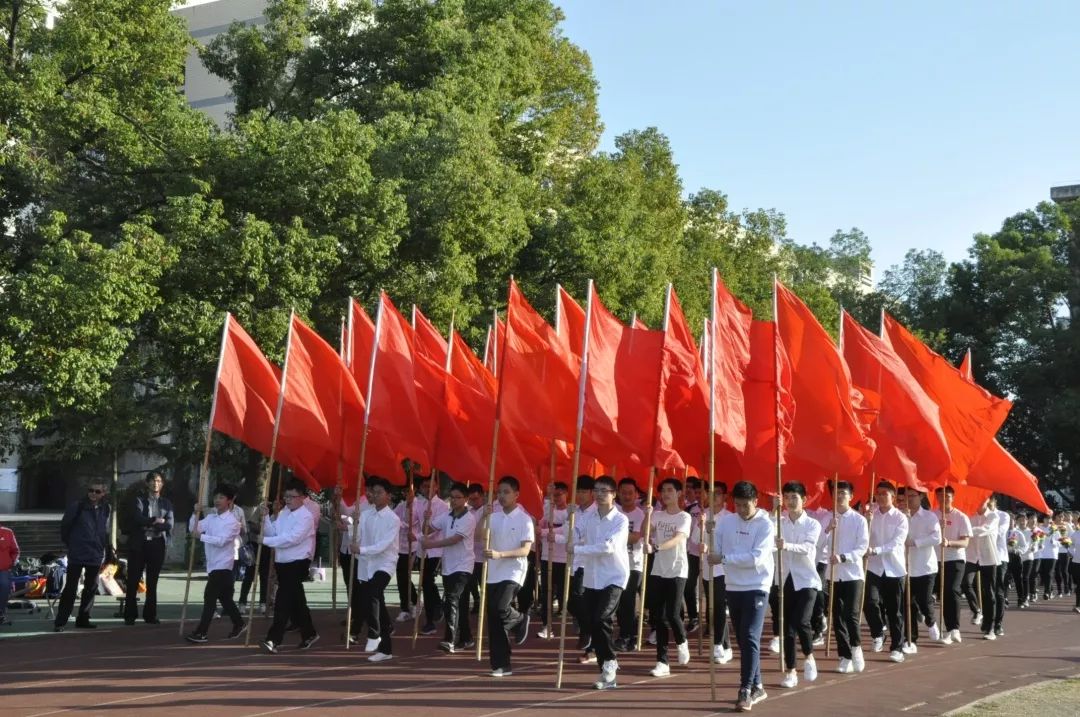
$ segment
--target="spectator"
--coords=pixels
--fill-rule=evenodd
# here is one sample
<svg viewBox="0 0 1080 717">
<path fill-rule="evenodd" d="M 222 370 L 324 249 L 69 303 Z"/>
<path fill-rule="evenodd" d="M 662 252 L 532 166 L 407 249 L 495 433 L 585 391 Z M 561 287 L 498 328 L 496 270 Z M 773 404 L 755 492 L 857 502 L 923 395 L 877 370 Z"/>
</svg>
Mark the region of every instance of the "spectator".
<svg viewBox="0 0 1080 717">
<path fill-rule="evenodd" d="M 128 534 L 128 551 L 127 590 L 125 602 L 124 620 L 126 625 L 134 625 L 138 616 L 138 589 L 145 570 L 146 591 L 143 612 L 143 620 L 149 624 L 158 624 L 157 611 L 157 586 L 174 522 L 173 504 L 162 493 L 164 478 L 160 472 L 150 470 L 145 479 L 146 494 L 135 496 L 131 512 L 130 530 Z"/>
<path fill-rule="evenodd" d="M 11 593 L 11 571 L 19 556 L 19 548 L 14 533 L 11 529 L 0 524 L 0 626 L 12 624 L 6 617 L 7 600 Z"/>
<path fill-rule="evenodd" d="M 112 510 L 106 499 L 107 489 L 103 480 L 95 479 L 89 484 L 86 498 L 76 501 L 66 511 L 61 524 L 61 538 L 68 551 L 68 565 L 63 592 L 61 594 L 53 629 L 58 633 L 64 630 L 72 611 L 81 575 L 84 585 L 75 627 L 93 630 L 97 626 L 90 622 L 98 575 L 103 562 L 116 563 L 115 552 L 109 541 L 109 522 L 112 516 Z"/>
</svg>

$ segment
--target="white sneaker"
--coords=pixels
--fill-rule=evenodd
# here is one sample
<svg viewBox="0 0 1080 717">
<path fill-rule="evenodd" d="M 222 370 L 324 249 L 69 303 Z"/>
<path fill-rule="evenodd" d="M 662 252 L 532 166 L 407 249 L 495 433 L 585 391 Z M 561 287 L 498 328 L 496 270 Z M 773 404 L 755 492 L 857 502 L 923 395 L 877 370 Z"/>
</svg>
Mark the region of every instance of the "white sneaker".
<svg viewBox="0 0 1080 717">
<path fill-rule="evenodd" d="M 771 653 L 778 654 L 780 651 L 780 637 L 773 637 L 770 642 L 769 647 Z"/>
<path fill-rule="evenodd" d="M 804 664 L 804 669 L 803 673 L 804 679 L 808 682 L 814 682 L 818 676 L 818 671 L 815 659 L 813 655 L 805 657 Z"/>
<path fill-rule="evenodd" d="M 985 640 L 989 640 L 992 641 L 998 639 L 993 631 L 991 631 L 986 633 L 983 636 Z"/>
<path fill-rule="evenodd" d="M 935 641 L 935 642 L 939 640 L 941 635 L 940 630 L 936 623 L 929 627 L 928 631 L 930 640 Z"/>
<path fill-rule="evenodd" d="M 873 652 L 878 653 L 883 651 L 884 639 L 883 637 L 874 637 L 872 645 L 873 647 Z"/>
<path fill-rule="evenodd" d="M 951 645 L 955 643 L 952 636 L 952 632 L 950 631 L 943 636 L 940 640 L 941 644 L 946 645 Z"/>
<path fill-rule="evenodd" d="M 689 663 L 691 658 L 688 640 L 687 642 L 680 643 L 676 645 L 678 657 L 678 665 L 685 665 Z"/>
<path fill-rule="evenodd" d="M 856 673 L 860 673 L 864 671 L 865 667 L 865 660 L 861 646 L 852 649 L 852 664 Z"/>
<path fill-rule="evenodd" d="M 813 639 L 812 645 L 816 647 L 825 645 L 825 637 L 824 633 Z"/>
<path fill-rule="evenodd" d="M 611 683 L 615 681 L 618 668 L 618 664 L 617 660 L 613 659 L 603 663 L 601 674 L 602 674 L 603 681 Z"/>
<path fill-rule="evenodd" d="M 379 638 L 368 638 L 365 645 L 365 652 L 375 653 L 378 649 L 381 639 Z"/>
<path fill-rule="evenodd" d="M 512 671 L 508 669 L 501 668 L 497 668 L 490 673 L 491 676 L 497 678 L 510 676 L 512 675 Z"/>
<path fill-rule="evenodd" d="M 846 658 L 841 658 L 837 668 L 837 672 L 841 674 L 850 674 L 854 672 L 854 668 L 851 660 Z"/>
<path fill-rule="evenodd" d="M 386 661 L 392 660 L 392 655 L 379 652 L 376 652 L 367 658 L 370 662 L 376 663 Z"/>
<path fill-rule="evenodd" d="M 725 664 L 732 661 L 733 657 L 733 648 L 727 648 L 724 653 L 724 657 L 720 664 Z"/>
<path fill-rule="evenodd" d="M 646 639 L 646 643 L 650 645 L 656 645 L 656 634 L 655 630 L 652 630 Z"/>
<path fill-rule="evenodd" d="M 980 625 L 982 621 L 982 612 L 975 612 L 971 619 L 971 625 Z"/>
<path fill-rule="evenodd" d="M 665 663 L 661 662 L 657 662 L 656 666 L 650 671 L 650 674 L 655 677 L 665 677 L 670 675 L 670 670 L 669 666 Z"/>
<path fill-rule="evenodd" d="M 890 652 L 889 659 L 896 663 L 901 663 L 905 661 L 905 657 L 904 653 L 900 650 L 894 650 Z"/>
<path fill-rule="evenodd" d="M 730 648 L 726 650 L 720 645 L 714 645 L 713 652 L 713 660 L 718 664 L 727 664 L 732 658 L 732 652 Z"/>
<path fill-rule="evenodd" d="M 916 643 L 905 642 L 901 649 L 901 651 L 906 655 L 917 654 L 918 651 Z"/>
<path fill-rule="evenodd" d="M 958 644 L 962 642 L 962 637 L 959 629 L 955 629 L 951 631 L 952 640 Z"/>
<path fill-rule="evenodd" d="M 396 622 L 400 622 L 399 623 L 411 621 L 413 618 L 412 614 L 408 611 L 402 610 L 396 618 Z"/>
<path fill-rule="evenodd" d="M 789 670 L 781 681 L 780 686 L 786 688 L 792 688 L 796 687 L 798 683 L 798 679 L 796 670 Z"/>
<path fill-rule="evenodd" d="M 546 639 L 550 639 L 556 637 L 554 630 L 546 626 L 541 628 L 537 635 L 539 638 Z"/>
</svg>

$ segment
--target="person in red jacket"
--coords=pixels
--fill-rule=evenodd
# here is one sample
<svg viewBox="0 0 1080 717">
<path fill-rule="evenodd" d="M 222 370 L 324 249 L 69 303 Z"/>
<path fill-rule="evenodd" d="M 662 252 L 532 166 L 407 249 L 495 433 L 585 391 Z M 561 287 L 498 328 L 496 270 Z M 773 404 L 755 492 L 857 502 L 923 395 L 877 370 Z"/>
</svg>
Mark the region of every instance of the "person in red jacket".
<svg viewBox="0 0 1080 717">
<path fill-rule="evenodd" d="M 6 625 L 11 623 L 6 617 L 7 600 L 11 593 L 11 571 L 19 556 L 19 548 L 14 533 L 10 528 L 0 525 L 0 625 Z"/>
</svg>

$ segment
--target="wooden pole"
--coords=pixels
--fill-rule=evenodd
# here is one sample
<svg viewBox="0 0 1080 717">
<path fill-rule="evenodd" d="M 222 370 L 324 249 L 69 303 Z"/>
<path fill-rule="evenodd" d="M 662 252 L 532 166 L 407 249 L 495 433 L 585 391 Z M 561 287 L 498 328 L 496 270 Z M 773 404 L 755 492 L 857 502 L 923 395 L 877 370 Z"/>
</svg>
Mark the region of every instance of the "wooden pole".
<svg viewBox="0 0 1080 717">
<path fill-rule="evenodd" d="M 651 510 L 654 498 L 654 487 L 656 472 L 656 467 L 651 467 L 649 475 L 644 513 L 646 517 L 643 534 L 643 567 L 639 601 L 640 607 L 638 618 L 636 650 L 641 651 L 643 642 L 644 615 L 646 610 L 646 601 L 647 577 L 649 564 L 648 555 L 648 548 L 651 535 Z"/>
<path fill-rule="evenodd" d="M 492 448 L 489 467 L 488 495 L 490 500 L 485 531 L 485 557 L 482 567 L 480 591 L 480 603 L 476 636 L 476 657 L 479 662 L 482 658 L 483 633 L 486 611 L 486 589 L 489 566 L 489 561 L 486 556 L 486 552 L 491 549 L 491 520 L 495 505 L 495 476 L 500 420 L 497 412 L 493 425 Z"/>
<path fill-rule="evenodd" d="M 939 633 L 943 638 L 946 632 L 943 615 L 944 603 L 946 599 L 945 588 L 945 529 L 946 527 L 944 503 L 945 497 L 945 491 L 943 487 L 942 492 L 942 498 L 938 505 L 940 516 L 942 540 L 940 550 L 939 593 L 938 616 Z M 947 487 L 947 478 L 944 486 Z"/>
<path fill-rule="evenodd" d="M 715 621 L 726 620 L 726 616 L 718 615 L 715 585 L 712 567 L 708 559 L 715 544 L 715 524 L 717 516 L 715 508 L 715 491 L 716 425 L 715 417 L 716 407 L 716 377 L 715 366 L 717 306 L 718 274 L 715 266 L 712 270 L 712 292 L 710 300 L 710 320 L 706 321 L 706 331 L 702 338 L 706 355 L 706 368 L 709 385 L 709 424 L 708 433 L 709 445 L 708 488 L 708 509 L 710 517 L 707 540 L 703 541 L 701 555 L 703 571 L 707 569 L 709 574 L 708 585 L 709 595 L 707 620 L 703 624 L 703 630 L 716 629 Z M 715 702 L 717 698 L 716 683 L 716 659 L 709 654 L 710 699 Z"/>
<path fill-rule="evenodd" d="M 553 626 L 553 609 L 554 597 L 553 574 L 553 555 L 555 542 L 554 521 L 554 485 L 556 481 L 556 447 L 554 439 L 551 444 L 549 475 L 549 484 L 552 488 L 547 519 L 548 542 L 546 548 L 546 606 L 542 606 L 546 611 L 547 636 L 551 638 Z"/>
<path fill-rule="evenodd" d="M 330 540 L 330 550 L 332 594 L 332 608 L 336 617 L 337 611 L 337 577 L 340 549 L 338 531 L 338 526 L 341 516 L 340 509 L 343 484 L 343 446 L 339 446 L 339 452 L 336 475 L 334 499 L 331 511 Z M 346 348 L 347 339 L 345 318 L 343 317 L 341 323 L 340 332 L 339 355 L 346 367 L 350 366 Z M 339 421 L 342 421 L 343 405 L 343 387 L 339 377 Z M 342 432 L 342 443 L 344 440 L 344 432 Z"/>
<path fill-rule="evenodd" d="M 781 376 L 780 367 L 778 359 L 774 358 L 775 371 L 774 412 L 776 427 L 774 438 L 775 447 L 776 503 L 776 529 L 778 537 L 782 535 L 782 459 L 780 437 L 779 417 L 780 407 L 780 397 L 779 393 Z M 785 628 L 784 613 L 784 588 L 782 551 L 777 549 L 778 616 L 779 646 L 778 655 L 779 659 L 780 671 L 785 673 L 784 648 L 784 632 Z M 774 275 L 773 312 L 774 347 L 778 346 L 780 341 L 777 291 L 778 283 Z M 774 349 L 774 357 L 777 353 Z"/>
<path fill-rule="evenodd" d="M 831 636 L 833 629 L 835 594 L 835 579 L 836 567 L 831 560 L 836 554 L 838 539 L 838 473 L 834 473 L 833 486 L 834 508 L 831 524 L 832 533 L 828 564 L 829 576 L 828 611 L 825 640 L 825 652 L 827 659 L 830 655 L 831 647 Z"/>
<path fill-rule="evenodd" d="M 418 638 L 420 625 L 421 607 L 426 607 L 423 602 L 424 574 L 426 562 L 426 550 L 421 545 L 419 583 L 418 598 L 413 623 L 412 645 L 414 648 Z M 432 514 L 432 506 L 435 493 L 435 486 L 437 471 L 432 465 L 431 476 L 429 480 L 428 501 L 422 521 L 420 530 L 421 540 L 427 535 Z M 411 462 L 410 464 L 410 483 L 411 481 Z M 411 574 L 409 579 L 411 585 Z"/>
<path fill-rule="evenodd" d="M 213 426 L 216 414 L 218 391 L 223 360 L 228 338 L 228 330 L 231 318 L 230 314 L 226 312 L 219 355 L 219 359 L 214 382 L 214 387 L 204 447 L 204 456 L 200 471 L 195 510 L 195 525 L 197 526 L 201 517 L 203 506 L 205 502 L 208 483 L 209 462 L 212 439 Z M 196 545 L 192 543 L 188 561 L 183 603 L 180 619 L 179 634 L 183 636 L 190 592 Z M 257 573 L 257 564 L 255 568 Z"/>
</svg>

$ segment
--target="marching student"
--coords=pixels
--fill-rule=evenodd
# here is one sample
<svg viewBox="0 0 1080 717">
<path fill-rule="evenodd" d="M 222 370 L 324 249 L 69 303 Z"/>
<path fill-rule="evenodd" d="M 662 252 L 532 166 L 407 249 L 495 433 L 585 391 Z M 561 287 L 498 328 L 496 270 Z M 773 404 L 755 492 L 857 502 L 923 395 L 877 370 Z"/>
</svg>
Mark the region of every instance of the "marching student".
<svg viewBox="0 0 1080 717">
<path fill-rule="evenodd" d="M 557 638 L 557 631 L 548 624 L 548 605 L 550 600 L 552 607 L 552 615 L 555 614 L 554 602 L 559 602 L 561 609 L 561 587 L 564 583 L 567 559 L 566 538 L 566 526 L 569 515 L 567 500 L 568 485 L 562 481 L 558 481 L 553 484 L 550 504 L 545 506 L 543 517 L 539 520 L 538 541 L 543 545 L 543 554 L 540 566 L 540 614 L 542 627 L 537 636 L 543 638 Z M 548 584 L 547 562 L 549 553 L 552 561 L 551 585 Z"/>
<path fill-rule="evenodd" d="M 942 544 L 944 551 L 944 593 L 941 597 L 943 602 L 944 632 L 941 639 L 942 643 L 948 645 L 962 642 L 959 627 L 959 610 L 960 602 L 963 597 L 963 581 L 966 570 L 967 549 L 972 532 L 970 521 L 966 515 L 953 507 L 954 489 L 950 486 L 935 489 L 935 495 L 940 508 L 935 514 L 942 525 Z"/>
<path fill-rule="evenodd" d="M 520 645 L 528 638 L 529 616 L 514 609 L 513 601 L 524 582 L 528 555 L 535 540 L 534 521 L 518 503 L 520 484 L 514 476 L 505 476 L 499 480 L 496 497 L 499 505 L 489 516 L 490 534 L 490 549 L 483 551 L 488 563 L 486 599 L 488 605 L 487 624 L 490 637 L 489 657 L 492 677 L 503 677 L 512 675 L 510 636 Z"/>
<path fill-rule="evenodd" d="M 786 511 L 780 521 L 780 532 L 776 540 L 777 550 L 782 552 L 780 583 L 784 598 L 784 660 L 786 673 L 781 683 L 781 687 L 792 688 L 799 684 L 796 669 L 795 642 L 797 636 L 804 659 L 804 678 L 809 682 L 816 681 L 818 673 L 813 651 L 813 630 L 811 624 L 814 606 L 822 583 L 815 566 L 821 524 L 804 511 L 806 495 L 804 484 L 793 481 L 783 485 L 782 493 Z"/>
<path fill-rule="evenodd" d="M 816 555 L 816 569 L 822 582 L 822 587 L 818 592 L 813 612 L 812 625 L 814 632 L 814 646 L 824 645 L 824 636 L 829 627 L 827 623 L 827 613 L 829 584 L 825 577 L 828 564 L 828 545 L 826 541 L 827 530 L 833 521 L 833 513 L 829 508 L 823 507 L 815 510 L 809 509 L 805 510 L 811 517 L 818 521 L 822 528 Z M 828 480 L 829 496 L 832 497 L 833 483 Z"/>
<path fill-rule="evenodd" d="M 420 630 L 421 635 L 434 635 L 437 631 L 436 623 L 442 619 L 442 598 L 436 581 L 443 552 L 442 548 L 434 547 L 430 549 L 424 549 L 424 566 L 421 578 L 421 588 L 425 621 Z M 438 494 L 438 474 L 418 477 L 419 484 L 413 501 L 419 525 L 430 516 L 432 520 L 449 512 L 449 505 Z M 416 544 L 417 553 L 421 549 L 417 539 Z M 445 537 L 436 533 L 435 538 Z"/>
<path fill-rule="evenodd" d="M 230 485 L 220 485 L 214 493 L 214 510 L 196 522 L 196 514 L 192 515 L 189 521 L 189 533 L 205 545 L 207 580 L 204 592 L 204 602 L 200 621 L 192 633 L 186 636 L 187 641 L 194 643 L 204 643 L 208 642 L 207 631 L 213 618 L 216 604 L 220 601 L 224 614 L 230 618 L 233 626 L 227 638 L 233 639 L 244 633 L 245 624 L 233 597 L 234 586 L 233 571 L 237 549 L 236 541 L 241 531 L 241 525 L 232 511 L 236 490 Z"/>
<path fill-rule="evenodd" d="M 1036 542 L 1033 537 L 1034 530 L 1036 526 L 1035 515 L 1030 513 L 1022 513 L 1023 523 L 1021 529 L 1023 535 L 1027 542 L 1025 551 L 1021 554 L 1022 574 L 1025 582 L 1026 598 L 1020 609 L 1026 609 L 1032 602 L 1036 601 L 1038 592 L 1036 583 L 1037 577 Z"/>
<path fill-rule="evenodd" d="M 896 492 L 895 487 L 887 481 L 881 481 L 876 487 L 875 493 L 877 509 L 872 511 L 870 524 L 867 572 L 867 598 L 864 611 L 869 625 L 875 652 L 881 652 L 884 642 L 884 629 L 887 623 L 890 638 L 889 657 L 893 662 L 903 662 L 905 658 L 903 651 L 903 613 L 901 607 L 903 579 L 906 574 L 904 548 L 908 532 L 908 519 L 893 504 Z"/>
<path fill-rule="evenodd" d="M 472 602 L 471 614 L 477 614 L 479 610 L 480 592 L 480 583 L 482 578 L 483 554 L 485 548 L 486 518 L 488 508 L 485 491 L 482 485 L 472 483 L 469 487 L 467 501 L 470 513 L 474 516 L 475 527 L 473 543 L 474 547 L 474 561 L 472 577 L 467 592 L 471 596 Z"/>
<path fill-rule="evenodd" d="M 632 651 L 636 648 L 637 634 L 637 600 L 644 568 L 643 528 L 645 515 L 639 504 L 640 492 L 633 478 L 625 477 L 618 483 L 618 508 L 628 518 L 629 528 L 627 547 L 630 571 L 626 586 L 622 593 L 617 613 L 617 619 L 619 627 L 619 638 L 615 644 L 616 651 Z"/>
<path fill-rule="evenodd" d="M 691 531 L 687 543 L 688 574 L 684 590 L 684 597 L 687 633 L 693 633 L 700 629 L 699 602 L 698 586 L 701 576 L 701 561 L 702 547 L 705 540 L 701 529 L 703 508 L 701 500 L 702 481 L 698 478 L 691 477 L 686 480 L 684 491 L 684 509 L 691 517 Z"/>
<path fill-rule="evenodd" d="M 995 547 L 998 560 L 998 564 L 995 573 L 995 610 L 993 623 L 995 635 L 999 637 L 1004 635 L 1003 625 L 1004 613 L 1007 606 L 1006 592 L 1007 578 L 1009 566 L 1009 555 L 1007 547 L 1007 539 L 1011 524 L 1011 517 L 1009 513 L 998 509 L 997 498 L 991 495 L 991 510 L 996 510 L 998 521 L 997 538 Z"/>
<path fill-rule="evenodd" d="M 860 636 L 860 611 L 864 586 L 862 566 L 863 559 L 869 546 L 869 530 L 866 519 L 850 505 L 853 492 L 852 483 L 840 480 L 836 485 L 837 513 L 827 532 L 826 541 L 829 551 L 830 577 L 835 574 L 833 587 L 834 615 L 833 631 L 837 642 L 837 652 L 840 658 L 837 671 L 842 674 L 863 672 L 865 665 Z M 836 549 L 832 553 L 834 529 Z"/>
<path fill-rule="evenodd" d="M 1026 533 L 1026 516 L 1018 513 L 1013 520 L 1006 538 L 1006 547 L 1009 559 L 1008 568 L 1009 582 L 1013 584 L 1016 594 L 1016 606 L 1020 609 L 1026 609 L 1028 596 L 1027 592 L 1029 577 L 1024 571 L 1030 568 L 1030 561 L 1025 562 L 1025 556 L 1029 549 L 1029 540 Z"/>
<path fill-rule="evenodd" d="M 999 562 L 997 554 L 998 514 L 994 506 L 994 500 L 992 496 L 984 501 L 977 512 L 971 517 L 972 539 L 969 544 L 968 555 L 968 562 L 976 567 L 981 593 L 981 630 L 985 640 L 995 640 L 1000 630 L 1000 625 L 994 625 L 997 618 L 997 600 L 996 577 Z"/>
<path fill-rule="evenodd" d="M 371 476 L 366 479 L 367 496 L 372 509 L 360 513 L 356 540 L 351 547 L 357 558 L 357 579 L 360 583 L 354 587 L 354 612 L 359 612 L 356 624 L 350 627 L 354 640 L 359 641 L 359 625 L 366 622 L 368 635 L 364 651 L 373 653 L 367 658 L 371 663 L 392 660 L 392 626 L 385 599 L 385 590 L 397 565 L 400 519 L 390 507 L 391 485 L 387 479 L 377 476 Z"/>
<path fill-rule="evenodd" d="M 938 576 L 938 561 L 937 550 L 941 544 L 942 536 L 940 523 L 936 515 L 921 506 L 926 493 L 910 486 L 905 493 L 910 515 L 908 536 L 906 541 L 908 566 L 910 574 L 910 599 L 913 605 L 911 632 L 911 643 L 904 646 L 905 655 L 917 653 L 917 644 L 919 633 L 917 615 L 921 614 L 928 630 L 930 640 L 937 642 L 940 637 L 940 629 L 937 623 L 933 594 L 934 584 Z"/>
<path fill-rule="evenodd" d="M 1070 565 L 1069 565 L 1075 598 L 1075 602 L 1073 610 L 1074 613 L 1080 614 L 1080 524 L 1074 526 L 1073 531 L 1069 537 L 1070 541 L 1069 549 Z"/>
<path fill-rule="evenodd" d="M 1069 557 L 1069 547 L 1063 543 L 1063 538 L 1067 538 L 1071 532 L 1071 526 L 1069 522 L 1067 513 L 1060 511 L 1056 515 L 1053 525 L 1055 540 L 1057 544 L 1057 554 L 1054 566 L 1054 578 L 1056 589 L 1056 595 L 1060 597 L 1070 594 L 1068 565 Z"/>
<path fill-rule="evenodd" d="M 454 482 L 449 490 L 450 512 L 434 517 L 422 542 L 422 548 L 443 548 L 442 567 L 444 595 L 443 612 L 446 620 L 444 639 L 439 645 L 440 649 L 452 654 L 459 649 L 470 648 L 473 644 L 469 620 L 467 588 L 472 575 L 474 555 L 475 516 L 469 511 L 466 500 L 467 488 L 463 483 Z M 446 536 L 439 539 L 435 534 Z"/>
<path fill-rule="evenodd" d="M 1036 544 L 1036 551 L 1035 558 L 1038 562 L 1038 573 L 1042 589 L 1042 600 L 1050 600 L 1052 596 L 1052 576 L 1057 557 L 1058 545 L 1057 531 L 1051 526 L 1049 516 L 1040 515 L 1033 534 L 1033 540 Z"/>
<path fill-rule="evenodd" d="M 579 559 L 570 557 L 571 581 L 570 595 L 567 608 L 579 631 L 579 636 L 576 648 L 585 652 L 582 662 L 587 663 L 591 662 L 591 649 L 588 631 L 584 629 L 583 619 L 581 615 L 581 601 L 583 597 L 583 567 Z M 575 530 L 580 529 L 580 523 L 582 515 L 595 509 L 593 494 L 594 480 L 592 476 L 582 474 L 576 478 L 576 504 L 573 509 L 577 515 L 575 519 Z"/>
<path fill-rule="evenodd" d="M 712 658 L 717 664 L 725 664 L 731 661 L 733 654 L 730 643 L 727 611 L 728 607 L 726 592 L 726 582 L 724 566 L 710 557 L 707 561 L 712 567 L 711 576 L 715 598 L 712 608 L 713 649 Z M 719 554 L 719 533 L 716 527 L 723 517 L 730 514 L 726 507 L 727 486 L 724 481 L 715 482 L 713 504 L 706 527 L 713 530 L 712 550 L 708 551 L 709 556 Z"/>
<path fill-rule="evenodd" d="M 757 507 L 758 491 L 751 482 L 741 481 L 733 486 L 732 495 L 736 512 L 719 517 L 716 527 L 715 551 L 709 555 L 709 561 L 724 568 L 726 593 L 731 620 L 740 650 L 740 685 L 735 707 L 742 712 L 751 711 L 753 705 L 768 697 L 762 683 L 760 665 L 760 644 L 768 593 L 772 580 L 774 565 L 774 526 L 767 513 Z"/>
<path fill-rule="evenodd" d="M 421 483 L 419 476 L 413 478 L 413 498 L 411 505 L 411 515 L 407 515 L 410 505 L 409 499 L 400 501 L 393 509 L 399 520 L 399 535 L 395 571 L 400 610 L 396 618 L 396 622 L 407 622 L 413 620 L 418 613 L 419 609 L 417 589 L 412 580 L 413 567 L 419 550 L 419 536 L 423 515 L 418 508 L 419 487 Z"/>
<path fill-rule="evenodd" d="M 688 571 L 686 544 L 691 528 L 691 516 L 680 508 L 682 485 L 678 479 L 671 477 L 660 482 L 660 495 L 664 510 L 658 513 L 652 511 L 651 506 L 646 508 L 646 518 L 652 521 L 649 550 L 654 555 L 648 584 L 653 597 L 650 603 L 650 617 L 656 632 L 656 647 L 657 663 L 650 673 L 654 676 L 661 677 L 671 674 L 668 662 L 668 631 L 673 631 L 679 664 L 684 665 L 690 662 L 690 652 L 685 625 L 680 616 Z"/>
<path fill-rule="evenodd" d="M 303 482 L 295 479 L 287 484 L 282 496 L 284 504 L 271 519 L 265 504 L 258 509 L 262 515 L 263 546 L 275 549 L 274 564 L 279 585 L 274 600 L 274 619 L 261 645 L 268 654 L 276 654 L 284 637 L 286 627 L 290 620 L 300 627 L 301 637 L 300 649 L 308 650 L 319 638 L 312 622 L 310 611 L 303 599 L 302 584 L 308 576 L 308 568 L 315 549 L 317 526 L 312 514 L 304 505 L 307 492 Z"/>
<path fill-rule="evenodd" d="M 593 492 L 596 510 L 582 515 L 580 531 L 575 529 L 575 540 L 567 544 L 567 553 L 580 560 L 584 569 L 584 590 L 582 608 L 583 628 L 588 631 L 601 671 L 600 679 L 593 686 L 599 690 L 615 688 L 618 666 L 612 642 L 613 619 L 629 577 L 630 569 L 627 547 L 629 535 L 629 520 L 614 504 L 616 485 L 614 479 L 608 476 L 600 476 L 594 483 Z"/>
</svg>

